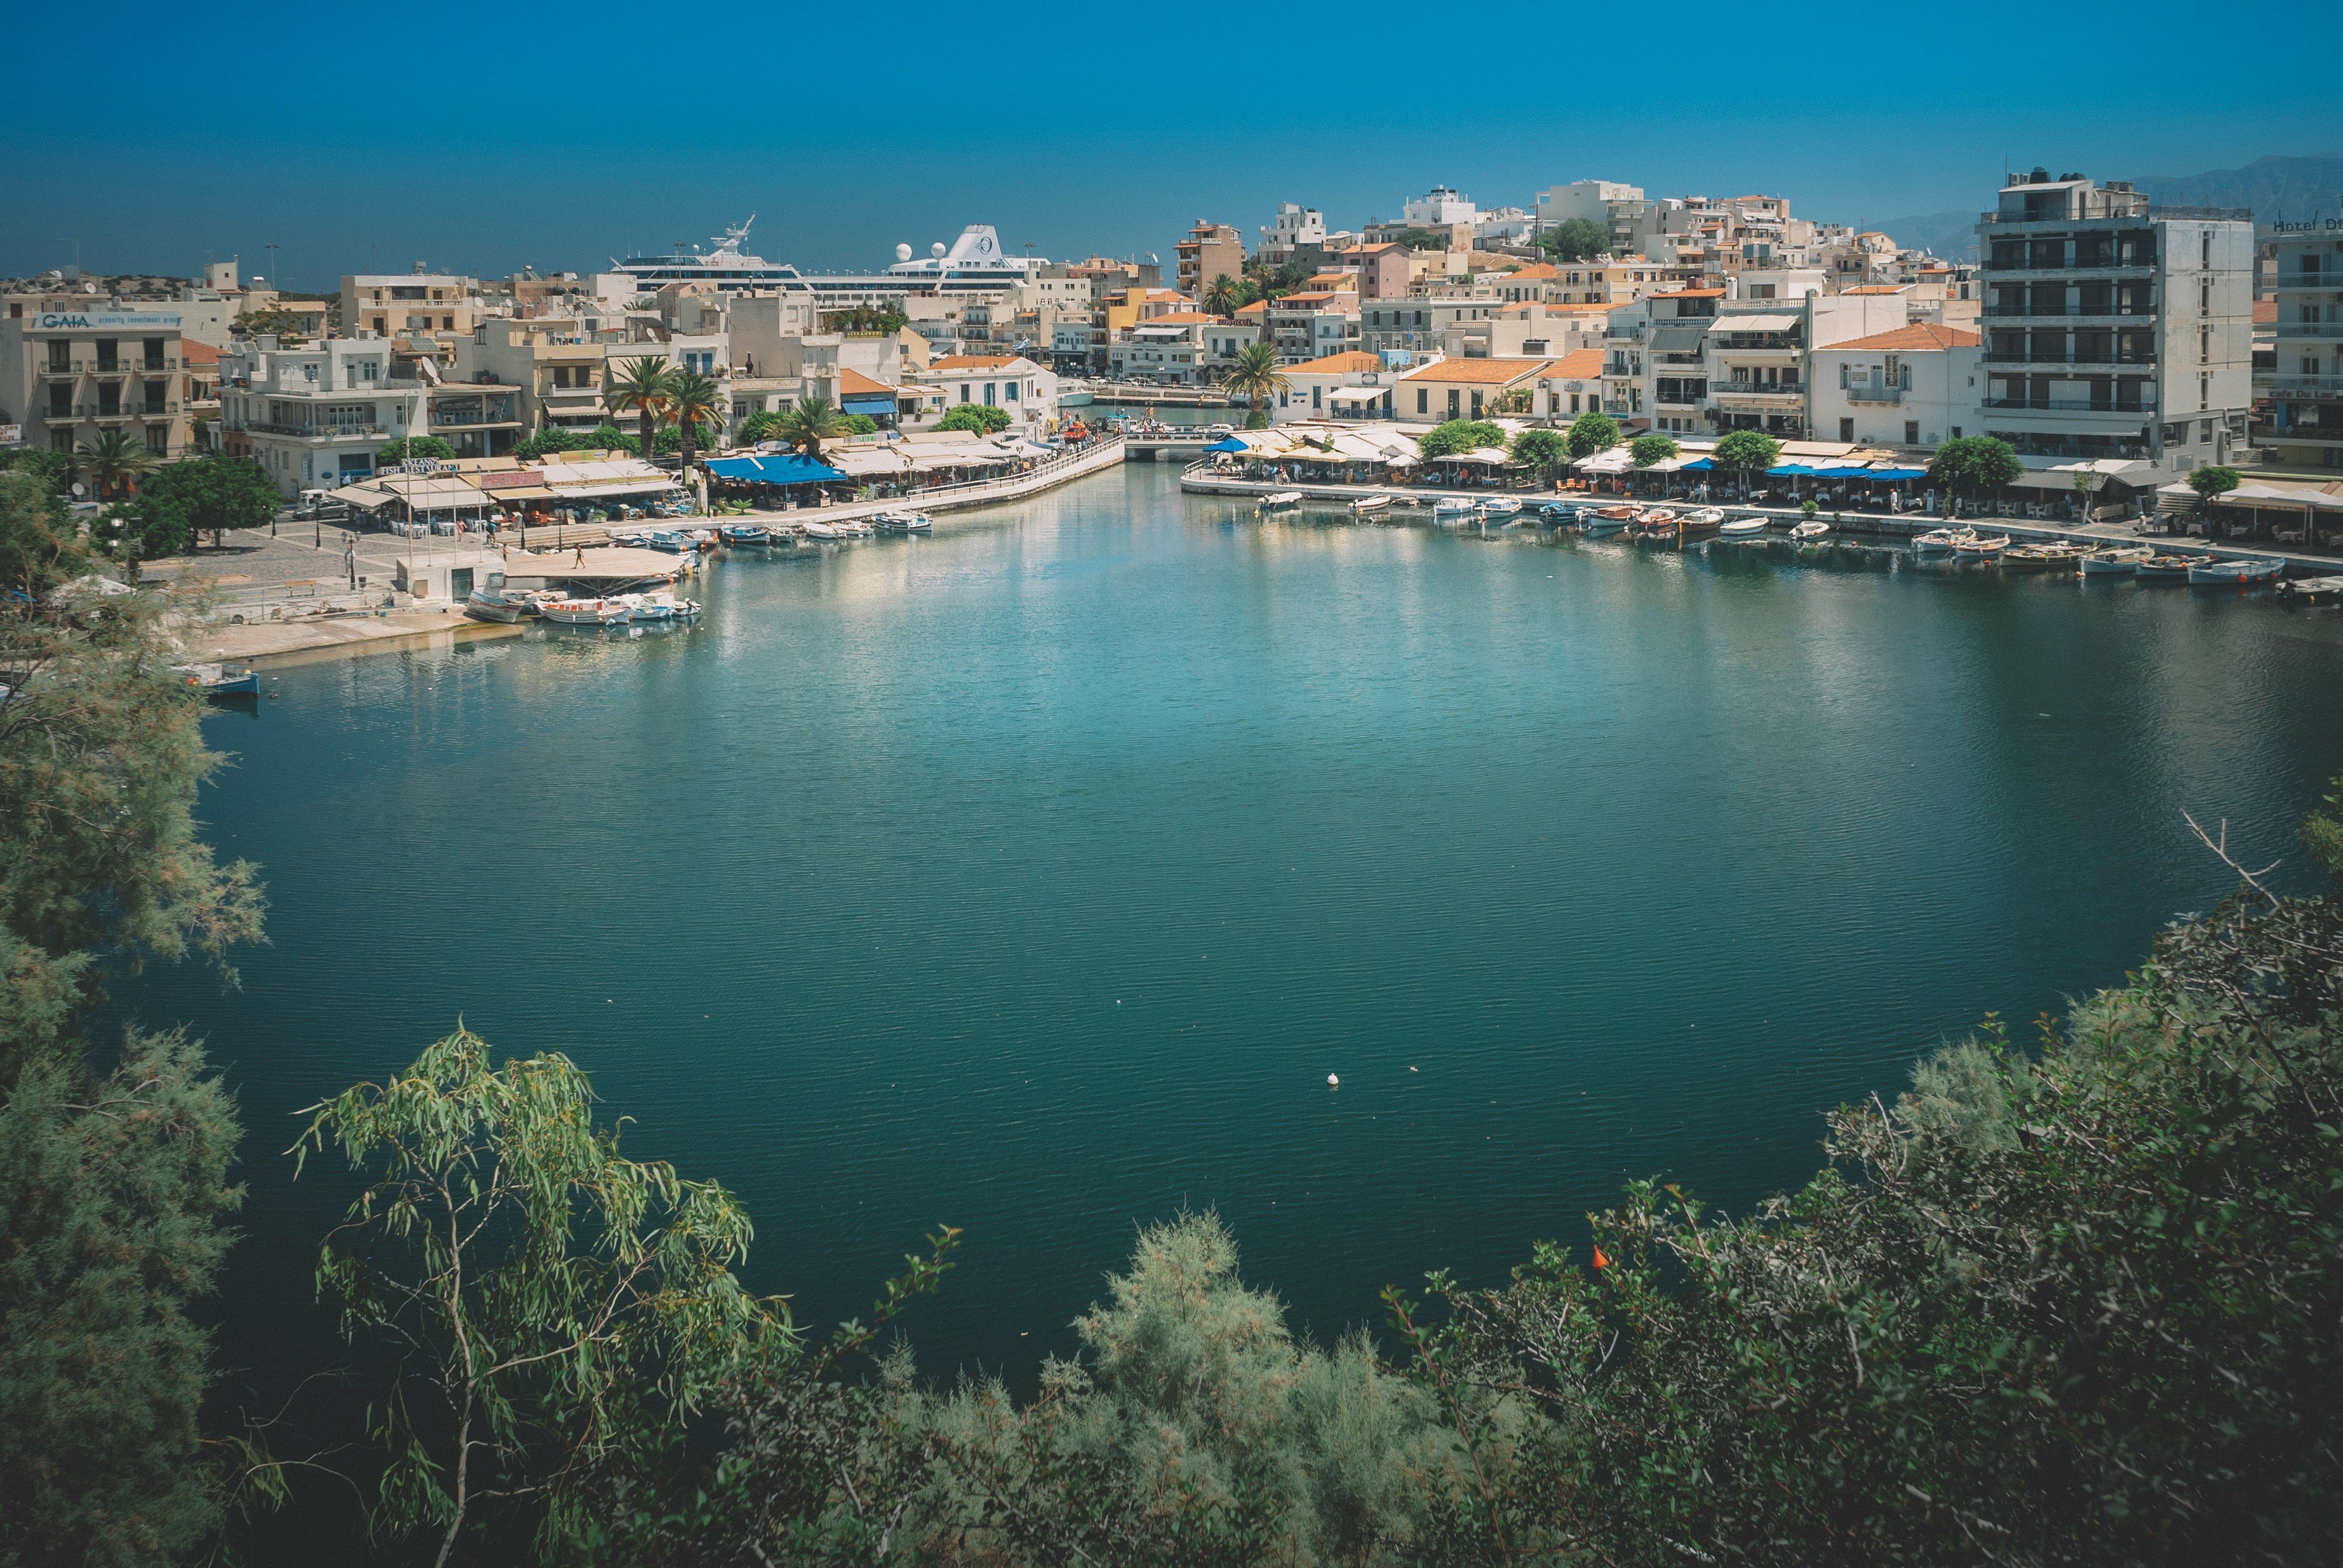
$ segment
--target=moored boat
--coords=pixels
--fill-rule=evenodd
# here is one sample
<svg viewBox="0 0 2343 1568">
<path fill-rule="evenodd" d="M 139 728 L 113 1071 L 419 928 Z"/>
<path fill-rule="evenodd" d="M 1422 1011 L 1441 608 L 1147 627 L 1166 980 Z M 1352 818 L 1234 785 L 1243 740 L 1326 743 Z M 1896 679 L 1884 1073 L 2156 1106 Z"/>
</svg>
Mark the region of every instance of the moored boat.
<svg viewBox="0 0 2343 1568">
<path fill-rule="evenodd" d="M 2135 574 L 2139 580 L 2146 582 L 2186 582 L 2192 567 L 2197 564 L 2197 558 L 2175 554 L 2154 554 L 2137 563 Z"/>
<path fill-rule="evenodd" d="M 1793 540 L 1803 543 L 1817 540 L 1829 532 L 1831 525 L 1817 518 L 1808 518 L 1793 526 L 1789 531 Z"/>
<path fill-rule="evenodd" d="M 511 624 L 519 621 L 531 606 L 520 598 L 496 588 L 480 588 L 470 591 L 465 605 L 465 613 L 469 618 L 486 622 Z"/>
<path fill-rule="evenodd" d="M 2111 547 L 2087 552 L 2080 559 L 2080 570 L 2083 575 L 2136 576 L 2141 563 L 2153 558 L 2157 552 L 2149 545 Z"/>
<path fill-rule="evenodd" d="M 1619 505 L 1594 509 L 1591 514 L 1583 510 L 1581 514 L 1581 525 L 1590 537 L 1602 537 L 1615 534 L 1630 526 L 1637 513 L 1634 506 Z"/>
<path fill-rule="evenodd" d="M 2343 598 L 2343 576 L 2329 575 L 2320 577 L 2286 580 L 2279 583 L 2279 591 L 2291 600 L 2308 604 L 2315 604 Z"/>
<path fill-rule="evenodd" d="M 2283 576 L 2286 563 L 2282 559 L 2242 558 L 2223 559 L 2203 559 L 2191 564 L 2187 579 L 2193 586 L 2257 586 L 2270 583 Z"/>
<path fill-rule="evenodd" d="M 1723 538 L 1749 538 L 1764 534 L 1768 527 L 1768 519 L 1762 516 L 1728 519 L 1721 523 L 1717 530 Z"/>
<path fill-rule="evenodd" d="M 1262 498 L 1260 509 L 1284 509 L 1298 507 L 1303 499 L 1303 494 L 1296 489 L 1270 493 Z"/>
<path fill-rule="evenodd" d="M 1481 503 L 1481 510 L 1487 515 L 1510 515 L 1521 511 L 1523 504 L 1518 498 L 1510 497 L 1493 497 Z"/>
<path fill-rule="evenodd" d="M 833 524 L 818 521 L 809 520 L 798 524 L 799 530 L 807 538 L 818 540 L 834 540 L 843 537 Z"/>
<path fill-rule="evenodd" d="M 217 662 L 200 662 L 174 668 L 174 672 L 185 685 L 197 690 L 207 699 L 230 699 L 257 695 L 259 691 L 258 673 L 251 668 L 235 668 Z"/>
<path fill-rule="evenodd" d="M 1725 513 L 1720 508 L 1704 507 L 1685 512 L 1679 520 L 1680 528 L 1686 535 L 1712 532 L 1721 532 L 1726 520 Z"/>
<path fill-rule="evenodd" d="M 2046 541 L 2015 545 L 2004 550 L 1999 558 L 2003 568 L 2011 569 L 2059 570 L 2071 568 L 2088 552 L 2085 548 L 2059 541 Z"/>
<path fill-rule="evenodd" d="M 1433 500 L 1433 511 L 1435 518 L 1446 516 L 1468 516 L 1478 512 L 1481 504 L 1468 498 L 1443 496 Z"/>
<path fill-rule="evenodd" d="M 1925 555 L 1951 553 L 1963 539 L 1976 537 L 1972 528 L 1956 529 L 1941 528 L 1916 537 L 1911 543 L 1916 552 Z"/>
<path fill-rule="evenodd" d="M 569 625 L 613 625 L 628 623 L 631 618 L 631 607 L 617 598 L 544 598 L 538 603 L 541 618 L 553 623 Z"/>
<path fill-rule="evenodd" d="M 1393 498 L 1386 495 L 1370 495 L 1356 498 L 1351 503 L 1350 509 L 1355 515 L 1365 515 L 1388 508 L 1393 504 Z"/>
<path fill-rule="evenodd" d="M 728 547 L 736 547 L 767 545 L 772 542 L 772 530 L 760 525 L 731 525 L 719 528 L 717 531 L 719 539 Z"/>
<path fill-rule="evenodd" d="M 1956 557 L 1966 559 L 1995 559 L 2012 543 L 2009 536 L 1989 536 L 1972 533 L 1966 538 L 1957 539 L 1953 548 Z"/>
</svg>

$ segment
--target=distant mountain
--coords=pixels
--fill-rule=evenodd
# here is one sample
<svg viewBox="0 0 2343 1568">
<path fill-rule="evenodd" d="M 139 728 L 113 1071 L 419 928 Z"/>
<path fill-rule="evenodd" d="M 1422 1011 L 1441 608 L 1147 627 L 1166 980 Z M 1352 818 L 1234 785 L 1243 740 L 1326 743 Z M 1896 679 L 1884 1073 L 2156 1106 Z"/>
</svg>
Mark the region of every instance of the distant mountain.
<svg viewBox="0 0 2343 1568">
<path fill-rule="evenodd" d="M 2157 206 L 2250 208 L 2258 222 L 2336 216 L 2343 206 L 2343 156 L 2274 156 L 2262 157 L 2240 168 L 2183 176 L 2138 176 L 2132 182 Z M 1946 259 L 1976 259 L 1977 216 L 1992 202 L 1992 193 L 1986 191 L 1974 208 L 1890 219 L 1864 225 L 1889 235 L 1901 246 L 1925 248 Z"/>
<path fill-rule="evenodd" d="M 2264 156 L 2240 168 L 2179 176 L 2137 176 L 2134 183 L 2157 205 L 2251 208 L 2258 222 L 2336 216 L 2343 200 L 2343 156 Z"/>
</svg>

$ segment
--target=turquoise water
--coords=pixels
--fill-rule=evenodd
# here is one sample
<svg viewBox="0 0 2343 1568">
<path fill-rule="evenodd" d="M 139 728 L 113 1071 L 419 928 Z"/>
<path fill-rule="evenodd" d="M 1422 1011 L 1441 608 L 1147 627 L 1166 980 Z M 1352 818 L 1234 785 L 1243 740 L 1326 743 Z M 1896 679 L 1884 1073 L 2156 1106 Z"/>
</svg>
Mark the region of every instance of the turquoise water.
<svg viewBox="0 0 2343 1568">
<path fill-rule="evenodd" d="M 272 935 L 226 996 L 190 970 L 156 978 L 136 999 L 146 1019 L 195 1022 L 243 1097 L 251 1196 L 224 1304 L 226 1353 L 261 1387 L 331 1348 L 308 1284 L 311 1248 L 350 1187 L 329 1163 L 289 1181 L 297 1107 L 401 1064 L 459 1015 L 507 1050 L 568 1050 L 590 1070 L 633 1148 L 733 1185 L 759 1224 L 750 1277 L 818 1322 L 864 1311 L 880 1278 L 938 1221 L 965 1228 L 963 1267 L 909 1325 L 928 1370 L 996 1365 L 1027 1380 L 1146 1220 L 1212 1204 L 1233 1222 L 1252 1280 L 1274 1285 L 1319 1333 L 1377 1318 L 1376 1289 L 1441 1265 L 1487 1281 L 1641 1174 L 1664 1173 L 1736 1209 L 1812 1171 L 1825 1107 L 1899 1084 L 1912 1057 L 1993 1009 L 2021 1021 L 2123 973 L 2161 922 L 2226 890 L 2220 869 L 2186 836 L 2187 809 L 2304 882 L 2290 829 L 2343 763 L 2343 618 L 2217 594 L 1929 568 L 1820 569 L 1313 521 L 1254 522 L 1232 503 L 1181 498 L 1174 468 L 1135 467 L 924 538 L 720 565 L 699 583 L 705 622 L 668 636 L 567 633 L 277 670 L 256 720 L 224 713 L 208 732 L 239 757 L 204 805 L 221 847 L 266 867 Z"/>
</svg>

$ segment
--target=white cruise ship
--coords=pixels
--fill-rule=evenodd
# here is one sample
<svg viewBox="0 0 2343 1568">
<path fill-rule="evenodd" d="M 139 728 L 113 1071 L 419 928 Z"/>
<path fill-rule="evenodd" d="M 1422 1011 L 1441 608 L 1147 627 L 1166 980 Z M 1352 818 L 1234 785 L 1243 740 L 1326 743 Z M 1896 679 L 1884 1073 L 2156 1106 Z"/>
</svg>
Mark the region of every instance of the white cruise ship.
<svg viewBox="0 0 2343 1568">
<path fill-rule="evenodd" d="M 647 295 L 677 281 L 709 281 L 726 293 L 762 290 L 811 293 L 840 308 L 878 305 L 909 297 L 994 292 L 1028 280 L 1047 263 L 1044 257 L 1005 256 L 993 226 L 970 225 L 950 247 L 935 242 L 928 257 L 916 260 L 910 244 L 897 245 L 895 264 L 880 273 L 815 274 L 745 253 L 742 247 L 755 216 L 727 229 L 710 250 L 681 250 L 667 255 L 613 258 L 614 270 L 635 277 L 638 293 Z"/>
</svg>

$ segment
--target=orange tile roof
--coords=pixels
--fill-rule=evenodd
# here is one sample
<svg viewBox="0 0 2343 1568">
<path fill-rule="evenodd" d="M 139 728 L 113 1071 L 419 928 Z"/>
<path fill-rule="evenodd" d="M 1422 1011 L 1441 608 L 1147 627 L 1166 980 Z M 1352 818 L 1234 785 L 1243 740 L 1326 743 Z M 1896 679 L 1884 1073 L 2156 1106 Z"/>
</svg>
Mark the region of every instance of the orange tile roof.
<svg viewBox="0 0 2343 1568">
<path fill-rule="evenodd" d="M 1551 264 L 1539 263 L 1521 267 L 1511 274 L 1512 279 L 1515 281 L 1554 278 L 1559 276 L 1556 267 Z"/>
<path fill-rule="evenodd" d="M 1854 286 L 1841 291 L 1845 296 L 1883 296 L 1901 293 L 1913 286 L 1906 284 L 1877 284 Z"/>
<path fill-rule="evenodd" d="M 850 367 L 841 367 L 839 371 L 839 389 L 841 395 L 893 395 L 897 388 L 869 377 Z"/>
<path fill-rule="evenodd" d="M 1446 358 L 1417 368 L 1402 377 L 1401 380 L 1485 385 L 1503 385 L 1536 375 L 1553 362 L 1544 359 L 1505 358 Z"/>
<path fill-rule="evenodd" d="M 1306 362 L 1283 367 L 1282 373 L 1292 375 L 1299 373 L 1327 374 L 1375 371 L 1383 368 L 1383 361 L 1378 355 L 1363 351 L 1344 351 Z"/>
<path fill-rule="evenodd" d="M 1598 348 L 1585 348 L 1572 351 L 1549 364 L 1542 374 L 1544 379 L 1590 379 L 1601 377 L 1604 358 L 1603 351 Z"/>
<path fill-rule="evenodd" d="M 1312 302 L 1337 298 L 1337 293 L 1348 294 L 1351 290 L 1332 291 L 1319 290 L 1297 292 L 1282 296 L 1279 301 L 1280 305 L 1308 301 Z"/>
<path fill-rule="evenodd" d="M 1936 351 L 1956 347 L 1977 347 L 1982 343 L 1981 335 L 1931 324 L 1918 323 L 1858 339 L 1823 346 L 1827 350 L 1871 350 L 1909 352 Z"/>
<path fill-rule="evenodd" d="M 960 370 L 997 369 L 1016 362 L 1020 356 L 950 356 L 931 361 L 930 369 L 946 370 Z"/>
<path fill-rule="evenodd" d="M 192 339 L 182 338 L 179 351 L 183 367 L 216 367 L 219 358 L 219 350 Z"/>
<path fill-rule="evenodd" d="M 1267 301 L 1254 301 L 1238 308 L 1235 314 L 1240 317 L 1254 314 L 1266 315 Z"/>
</svg>

